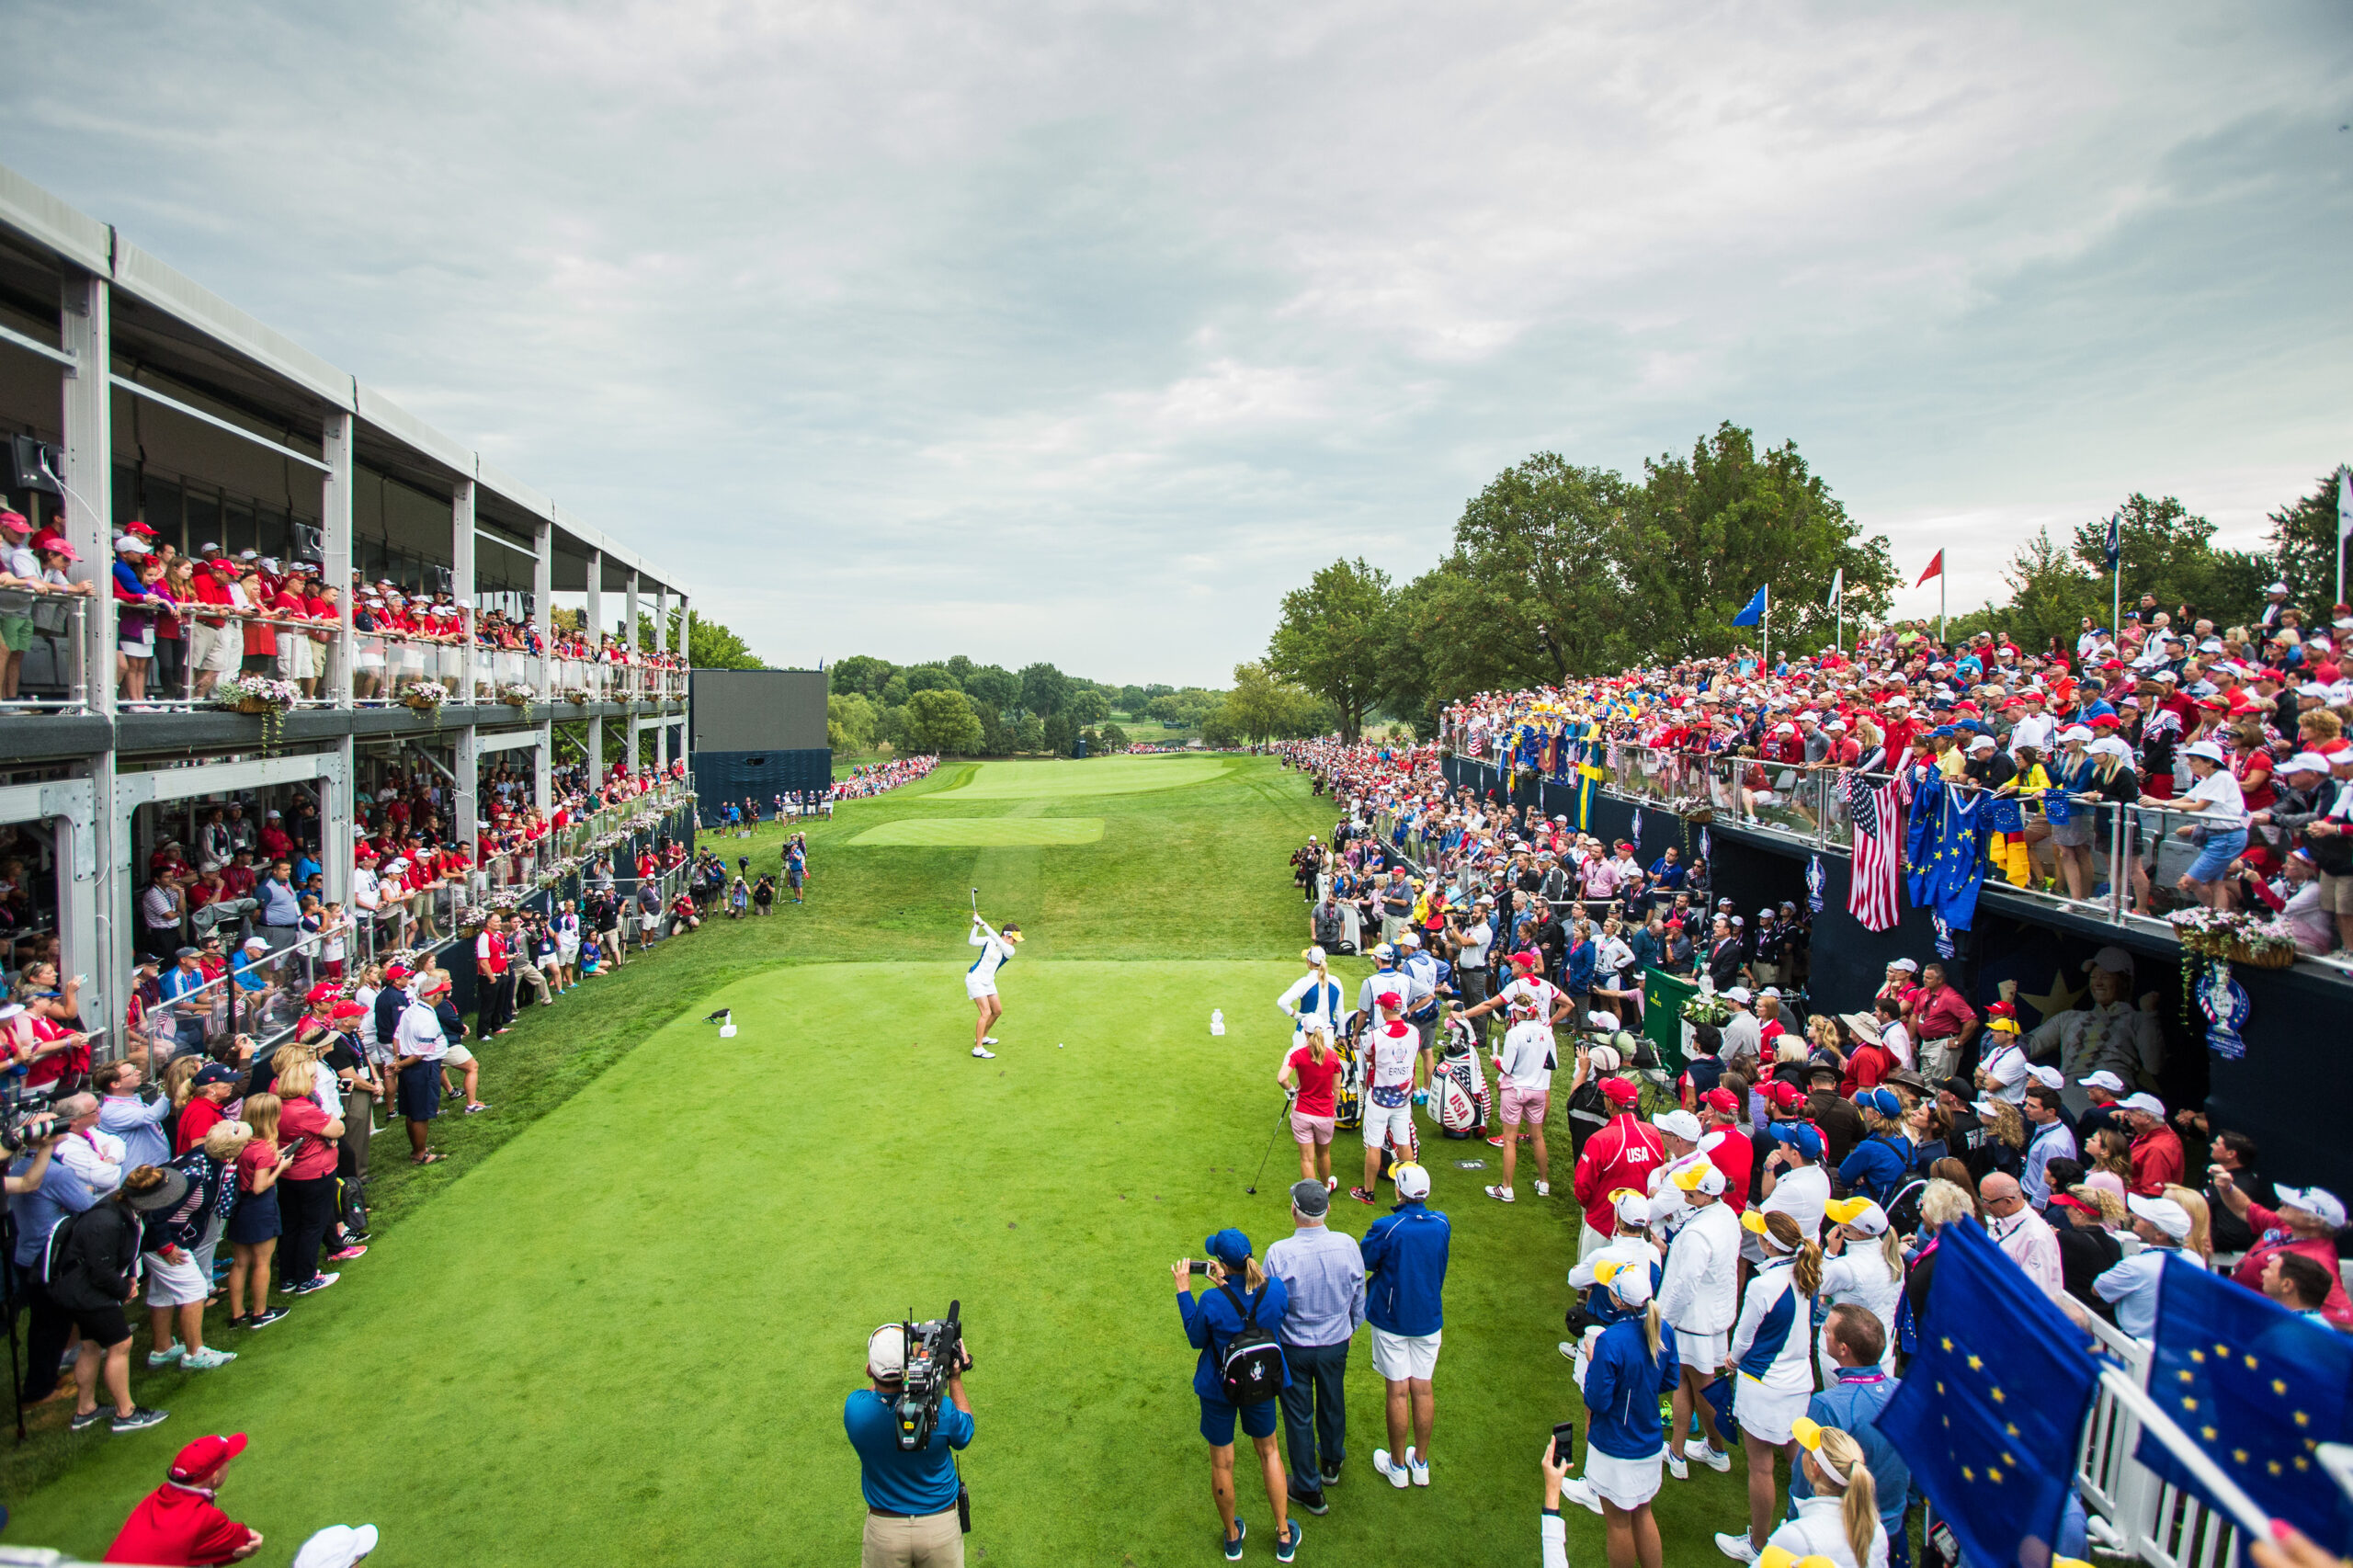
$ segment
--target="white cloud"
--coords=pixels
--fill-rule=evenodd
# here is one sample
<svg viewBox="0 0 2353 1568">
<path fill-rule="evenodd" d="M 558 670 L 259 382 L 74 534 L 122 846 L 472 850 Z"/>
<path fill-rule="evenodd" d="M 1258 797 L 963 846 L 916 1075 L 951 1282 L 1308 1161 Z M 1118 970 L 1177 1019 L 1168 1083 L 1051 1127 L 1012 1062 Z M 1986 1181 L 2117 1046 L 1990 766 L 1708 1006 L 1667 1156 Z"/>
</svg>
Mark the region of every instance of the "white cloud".
<svg viewBox="0 0 2353 1568">
<path fill-rule="evenodd" d="M 1955 604 L 1993 592 L 2006 551 L 2044 521 L 2064 528 L 2136 489 L 2179 494 L 2237 539 L 2347 452 L 2344 291 L 2352 42 L 2334 7 L 2092 6 L 2051 13 L 1949 7 L 1479 6 L 784 5 L 723 0 L 324 9 L 261 2 L 180 9 L 23 0 L 0 17 L 0 38 L 45 62 L 0 102 L 0 157 L 635 543 L 678 560 L 700 603 L 779 660 L 858 651 L 1055 662 L 1104 677 L 1212 681 L 1261 648 L 1281 591 L 1342 551 L 1410 575 L 1435 559 L 1466 495 L 1533 449 L 1627 468 L 1730 418 L 1800 448 L 1911 570 L 1951 542 Z M 655 483 L 622 453 L 676 454 Z"/>
</svg>

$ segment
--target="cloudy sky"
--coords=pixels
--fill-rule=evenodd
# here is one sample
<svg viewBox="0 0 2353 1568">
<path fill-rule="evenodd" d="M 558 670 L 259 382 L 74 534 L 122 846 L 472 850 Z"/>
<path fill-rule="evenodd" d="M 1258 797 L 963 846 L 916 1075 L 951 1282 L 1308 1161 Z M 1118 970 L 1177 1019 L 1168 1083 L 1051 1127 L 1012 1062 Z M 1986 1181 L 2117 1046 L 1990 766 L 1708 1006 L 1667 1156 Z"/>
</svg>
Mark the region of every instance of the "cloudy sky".
<svg viewBox="0 0 2353 1568">
<path fill-rule="evenodd" d="M 1466 496 L 1534 449 L 1628 470 L 1729 418 L 1798 445 L 1910 573 L 1949 546 L 1956 607 L 1984 597 L 2022 535 L 2104 512 L 2131 489 L 2175 494 L 2241 536 L 2353 449 L 2353 13 L 2337 0 L 2248 7 L 1294 3 L 1290 5 L 482 4 L 162 6 L 6 0 L 0 158 L 639 547 L 670 558 L 706 607 L 778 664 L 853 653 L 1051 661 L 1102 679 L 1215 683 L 1263 648 L 1280 592 L 1342 552 L 1410 576 L 1435 560 Z"/>
</svg>

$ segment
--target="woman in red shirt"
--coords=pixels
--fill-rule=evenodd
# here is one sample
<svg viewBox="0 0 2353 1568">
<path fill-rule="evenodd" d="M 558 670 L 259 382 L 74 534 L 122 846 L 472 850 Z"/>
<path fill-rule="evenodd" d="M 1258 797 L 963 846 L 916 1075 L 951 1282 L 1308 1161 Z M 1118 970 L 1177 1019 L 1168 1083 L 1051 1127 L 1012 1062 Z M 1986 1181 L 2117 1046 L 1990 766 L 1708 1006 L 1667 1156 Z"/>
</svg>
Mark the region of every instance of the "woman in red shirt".
<svg viewBox="0 0 2353 1568">
<path fill-rule="evenodd" d="M 319 1254 L 335 1217 L 335 1180 L 339 1143 L 346 1125 L 313 1098 L 320 1070 L 315 1058 L 301 1058 L 282 1068 L 272 1087 L 280 1099 L 280 1138 L 293 1156 L 278 1180 L 285 1230 L 281 1263 L 282 1294 L 302 1296 L 333 1284 L 340 1276 L 319 1271 Z"/>
<path fill-rule="evenodd" d="M 1331 1171 L 1331 1145 L 1336 1128 L 1337 1084 L 1343 1064 L 1322 1027 L 1311 1024 L 1306 1030 L 1306 1041 L 1290 1051 L 1276 1075 L 1279 1085 L 1298 1091 L 1289 1119 L 1299 1151 L 1302 1179 L 1322 1181 L 1330 1191 L 1338 1185 Z"/>
</svg>

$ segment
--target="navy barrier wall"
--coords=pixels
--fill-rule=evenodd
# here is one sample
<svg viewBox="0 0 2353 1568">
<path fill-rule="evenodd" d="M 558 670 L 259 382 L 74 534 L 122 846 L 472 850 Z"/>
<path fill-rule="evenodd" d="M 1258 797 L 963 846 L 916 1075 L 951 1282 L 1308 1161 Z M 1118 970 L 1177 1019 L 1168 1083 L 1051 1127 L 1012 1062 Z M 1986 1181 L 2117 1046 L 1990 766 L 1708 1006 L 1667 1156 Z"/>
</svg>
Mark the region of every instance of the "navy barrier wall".
<svg viewBox="0 0 2353 1568">
<path fill-rule="evenodd" d="M 2353 1197 L 2353 1142 L 2344 1135 L 2333 1092 L 2346 1078 L 2343 1051 L 2353 1040 L 2353 983 L 2308 970 L 2233 969 L 2250 1003 L 2243 1058 L 2229 1060 L 2207 1049 L 2203 1016 L 2185 1006 L 2182 954 L 2164 937 L 2005 899 L 1997 893 L 1980 903 L 1972 931 L 1959 934 L 1948 967 L 1955 983 L 1983 1011 L 2006 979 L 2016 983 L 2022 1021 L 2031 1030 L 2046 1011 L 2080 1004 L 2085 993 L 2084 965 L 2097 949 L 2113 945 L 2133 955 L 2133 996 L 2154 994 L 2166 1047 L 2158 1091 L 2168 1106 L 2206 1109 L 2213 1126 L 2245 1131 L 2259 1142 L 2261 1173 L 2276 1181 L 2319 1185 Z M 1870 932 L 1847 910 L 1852 864 L 1844 853 L 1822 853 L 1824 908 L 1812 917 L 1810 1002 L 1813 1012 L 1866 1010 L 1891 960 L 1906 956 L 1924 962 L 1938 956 L 1933 924 L 1899 893 L 1900 923 L 1887 932 Z M 1715 892 L 1749 920 L 1768 903 L 1807 903 L 1806 874 L 1813 847 L 1721 822 L 1708 826 Z M 1700 830 L 1657 804 L 1643 803 L 1638 857 L 1646 867 L 1672 844 L 1688 858 Z M 1634 802 L 1597 792 L 1587 830 L 1609 842 L 1631 836 Z M 1576 790 L 1569 785 L 1522 784 L 1514 799 L 1575 823 Z M 1450 756 L 1441 765 L 1450 784 L 1468 784 L 1483 796 L 1499 786 L 1494 766 Z"/>
<path fill-rule="evenodd" d="M 737 752 L 696 752 L 688 757 L 688 767 L 706 822 L 718 820 L 711 813 L 723 812 L 726 803 L 753 799 L 766 812 L 778 793 L 829 789 L 832 781 L 832 755 L 829 748 Z"/>
</svg>

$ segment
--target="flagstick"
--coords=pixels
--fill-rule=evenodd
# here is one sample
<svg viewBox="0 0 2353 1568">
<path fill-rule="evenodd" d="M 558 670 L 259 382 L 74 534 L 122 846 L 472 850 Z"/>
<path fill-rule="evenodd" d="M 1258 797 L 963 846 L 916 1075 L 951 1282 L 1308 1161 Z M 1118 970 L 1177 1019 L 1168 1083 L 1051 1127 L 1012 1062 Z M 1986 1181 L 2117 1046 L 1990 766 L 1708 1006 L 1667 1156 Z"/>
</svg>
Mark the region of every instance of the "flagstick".
<svg viewBox="0 0 2353 1568">
<path fill-rule="evenodd" d="M 1946 586 L 1949 576 L 1949 568 L 1942 568 L 1938 573 L 1939 589 L 1939 643 L 1948 642 L 1947 620 Z"/>
</svg>

